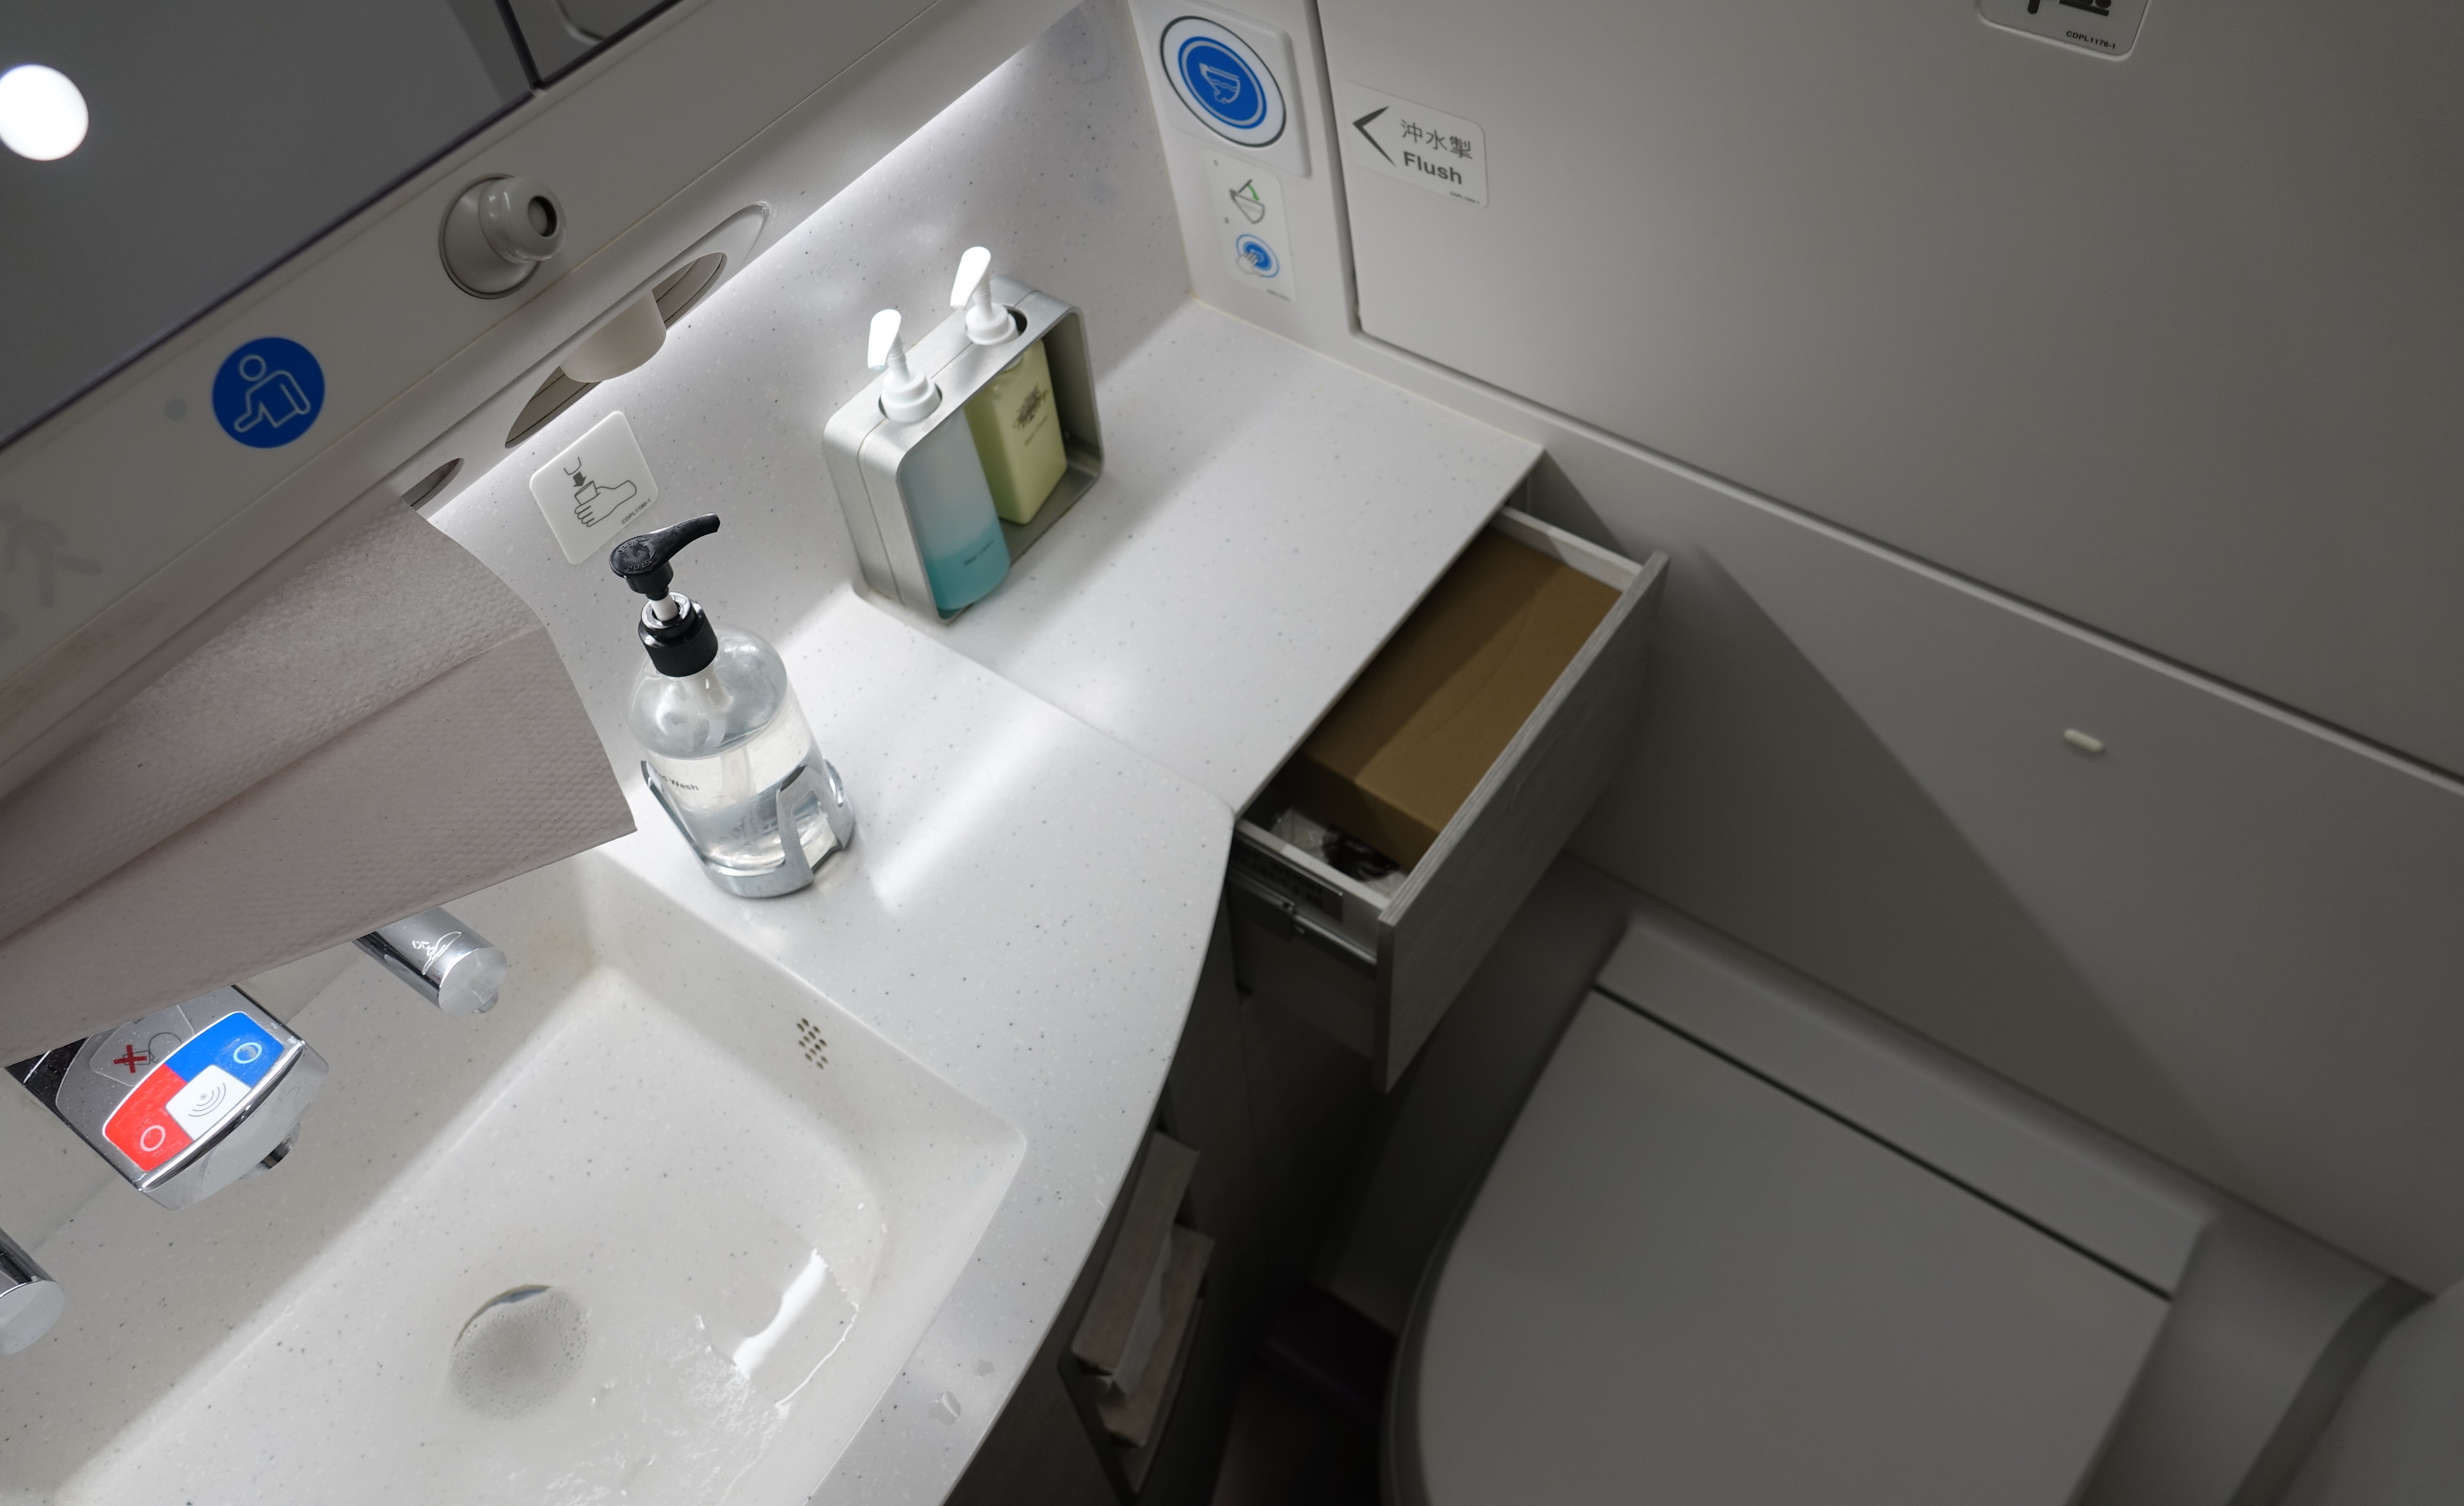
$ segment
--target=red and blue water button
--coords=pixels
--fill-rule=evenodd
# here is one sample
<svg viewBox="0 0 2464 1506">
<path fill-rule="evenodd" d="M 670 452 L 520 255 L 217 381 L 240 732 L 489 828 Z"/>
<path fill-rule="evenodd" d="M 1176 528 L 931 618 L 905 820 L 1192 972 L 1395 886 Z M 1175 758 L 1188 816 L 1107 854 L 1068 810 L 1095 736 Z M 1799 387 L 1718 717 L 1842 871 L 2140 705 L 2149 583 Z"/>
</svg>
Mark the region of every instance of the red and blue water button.
<svg viewBox="0 0 2464 1506">
<path fill-rule="evenodd" d="M 143 1171 L 152 1171 L 227 1122 L 279 1061 L 284 1047 L 246 1013 L 234 1011 L 220 1017 L 152 1069 L 104 1123 L 104 1136 Z"/>
</svg>

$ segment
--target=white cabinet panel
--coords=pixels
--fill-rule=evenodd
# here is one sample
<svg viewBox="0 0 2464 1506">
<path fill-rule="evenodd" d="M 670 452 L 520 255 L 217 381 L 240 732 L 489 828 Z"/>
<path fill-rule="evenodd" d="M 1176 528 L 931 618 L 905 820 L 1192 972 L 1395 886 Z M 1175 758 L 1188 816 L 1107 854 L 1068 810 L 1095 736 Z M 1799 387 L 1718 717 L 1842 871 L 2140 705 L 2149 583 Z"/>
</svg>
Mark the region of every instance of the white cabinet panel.
<svg viewBox="0 0 2464 1506">
<path fill-rule="evenodd" d="M 2353 12 L 2286 0 L 2154 0 L 2127 58 L 2103 58 L 1988 24 L 1971 4 L 1897 0 L 1857 5 L 1324 0 L 1324 39 L 1366 333 L 2449 768 L 2464 771 L 2464 510 L 2453 503 L 2464 463 L 2464 92 L 2453 87 L 2464 10 L 2425 5 Z M 1350 118 L 1366 89 L 1480 127 L 1485 206 L 1397 177 Z"/>
</svg>

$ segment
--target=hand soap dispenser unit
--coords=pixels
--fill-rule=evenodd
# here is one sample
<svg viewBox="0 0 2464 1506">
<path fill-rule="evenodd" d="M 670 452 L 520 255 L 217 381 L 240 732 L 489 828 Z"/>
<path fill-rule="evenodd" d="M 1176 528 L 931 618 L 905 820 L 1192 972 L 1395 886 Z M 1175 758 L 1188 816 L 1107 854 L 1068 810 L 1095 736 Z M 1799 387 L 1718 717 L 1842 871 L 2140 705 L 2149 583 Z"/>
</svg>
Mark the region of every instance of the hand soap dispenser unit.
<svg viewBox="0 0 2464 1506">
<path fill-rule="evenodd" d="M 639 675 L 627 705 L 627 727 L 649 756 L 640 766 L 645 783 L 720 889 L 751 898 L 783 895 L 812 884 L 818 864 L 852 841 L 856 819 L 837 772 L 822 757 L 775 648 L 755 634 L 714 624 L 701 605 L 671 590 L 672 557 L 688 543 L 718 531 L 719 519 L 706 515 L 622 541 L 610 554 L 610 569 L 649 600 L 640 617 L 638 636 L 650 663 Z"/>
<path fill-rule="evenodd" d="M 951 305 L 957 310 L 910 350 L 897 347 L 895 311 L 875 316 L 871 363 L 886 374 L 833 414 L 824 431 L 825 456 L 868 586 L 912 609 L 948 620 L 979 597 L 1089 489 L 1102 471 L 1102 450 L 1083 315 L 1074 306 L 991 272 L 989 251 L 975 247 L 962 260 Z M 939 513 L 951 491 L 942 475 L 953 469 L 976 471 L 973 487 L 996 502 L 1004 560 L 979 591 L 951 590 L 934 564 L 944 548 Z M 978 420 L 976 400 L 1005 378 L 1012 382 L 1039 358 L 1048 370 L 1048 400 L 1064 465 L 1042 499 L 1001 508 L 1000 501 L 1034 491 L 1049 469 L 1048 441 L 1036 434 L 1038 414 L 1003 426 L 989 409 Z M 990 445 L 973 427 L 978 421 L 997 431 Z M 1029 381 L 1014 408 L 1033 394 Z M 987 485 L 986 475 L 999 472 L 1002 484 Z"/>
</svg>

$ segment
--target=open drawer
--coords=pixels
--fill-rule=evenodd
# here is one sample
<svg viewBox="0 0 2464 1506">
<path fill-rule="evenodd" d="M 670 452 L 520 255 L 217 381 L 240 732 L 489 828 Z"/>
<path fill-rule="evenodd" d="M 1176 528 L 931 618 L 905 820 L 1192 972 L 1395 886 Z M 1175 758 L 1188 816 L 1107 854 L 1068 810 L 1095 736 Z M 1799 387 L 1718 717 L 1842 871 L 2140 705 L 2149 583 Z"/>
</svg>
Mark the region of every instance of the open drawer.
<svg viewBox="0 0 2464 1506">
<path fill-rule="evenodd" d="M 1616 599 L 1417 862 L 1382 883 L 1352 877 L 1274 829 L 1294 806 L 1288 765 L 1237 821 L 1227 879 L 1236 968 L 1244 987 L 1267 993 L 1368 1059 L 1380 1091 L 1394 1085 L 1622 759 L 1640 701 L 1649 635 L 1666 561 L 1660 554 L 1639 564 L 1507 507 L 1493 517 L 1489 529 L 1611 588 Z"/>
</svg>

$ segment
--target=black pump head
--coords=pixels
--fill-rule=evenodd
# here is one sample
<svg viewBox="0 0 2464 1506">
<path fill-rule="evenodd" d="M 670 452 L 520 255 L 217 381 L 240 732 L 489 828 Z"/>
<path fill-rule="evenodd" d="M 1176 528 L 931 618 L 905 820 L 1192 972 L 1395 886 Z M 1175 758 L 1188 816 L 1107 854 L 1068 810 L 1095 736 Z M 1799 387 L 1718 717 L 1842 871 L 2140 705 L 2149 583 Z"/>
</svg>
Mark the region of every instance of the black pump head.
<svg viewBox="0 0 2464 1506">
<path fill-rule="evenodd" d="M 614 547 L 609 557 L 610 570 L 625 580 L 633 591 L 654 600 L 668 595 L 674 576 L 670 561 L 686 544 L 717 532 L 721 524 L 716 514 L 704 514 L 654 532 L 628 537 Z"/>
<path fill-rule="evenodd" d="M 716 632 L 700 605 L 685 599 L 671 616 L 646 606 L 636 632 L 654 667 L 672 678 L 697 674 L 715 660 L 718 646 Z M 686 544 L 718 531 L 720 524 L 715 514 L 705 514 L 658 531 L 627 538 L 611 550 L 610 570 L 625 579 L 631 589 L 656 601 L 669 597 L 673 576 L 670 561 Z"/>
</svg>

